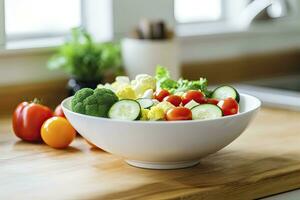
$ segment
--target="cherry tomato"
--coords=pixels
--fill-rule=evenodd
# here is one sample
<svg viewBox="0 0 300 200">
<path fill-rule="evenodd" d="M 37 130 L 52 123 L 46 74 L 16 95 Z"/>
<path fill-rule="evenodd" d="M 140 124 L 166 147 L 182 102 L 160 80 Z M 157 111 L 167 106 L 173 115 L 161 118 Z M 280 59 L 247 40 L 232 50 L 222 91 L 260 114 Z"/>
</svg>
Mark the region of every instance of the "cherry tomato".
<svg viewBox="0 0 300 200">
<path fill-rule="evenodd" d="M 207 100 L 207 104 L 208 103 L 216 105 L 219 103 L 219 100 L 212 98 L 208 98 Z"/>
<path fill-rule="evenodd" d="M 172 104 L 177 107 L 178 106 L 181 104 L 182 100 L 182 98 L 180 96 L 176 95 L 170 95 L 166 97 L 162 100 L 170 102 Z"/>
<path fill-rule="evenodd" d="M 239 106 L 237 102 L 237 101 L 232 98 L 227 98 L 223 100 L 221 100 L 219 101 L 218 106 L 222 109 L 223 113 L 225 116 L 229 115 L 233 115 L 239 112 L 238 111 Z"/>
<path fill-rule="evenodd" d="M 65 118 L 61 117 L 53 117 L 45 121 L 41 128 L 41 136 L 44 142 L 51 147 L 60 149 L 68 147 L 69 145 L 74 139 L 76 135 L 76 131 L 75 130 L 69 122 Z"/>
<path fill-rule="evenodd" d="M 192 113 L 190 109 L 183 107 L 174 107 L 176 108 L 172 108 L 168 110 L 166 116 L 168 121 L 181 120 L 191 120 L 192 118 Z"/>
<path fill-rule="evenodd" d="M 201 92 L 196 90 L 192 90 L 185 92 L 183 96 L 182 103 L 183 105 L 187 104 L 189 101 L 193 100 L 200 104 L 206 103 L 205 95 Z"/>
<path fill-rule="evenodd" d="M 170 94 L 167 90 L 161 89 L 159 90 L 157 90 L 154 94 L 154 98 L 161 102 L 165 97 L 170 95 Z"/>
<path fill-rule="evenodd" d="M 42 124 L 48 119 L 53 116 L 51 109 L 47 107 L 37 103 L 31 102 L 33 103 L 23 102 L 18 105 L 13 114 L 12 124 L 13 122 L 13 128 L 15 135 L 23 140 L 30 142 L 38 142 L 42 141 L 41 136 L 41 132 L 40 132 Z"/>
<path fill-rule="evenodd" d="M 62 117 L 66 118 L 62 109 L 61 105 L 59 105 L 55 108 L 54 115 L 54 116 L 61 117 Z"/>
</svg>

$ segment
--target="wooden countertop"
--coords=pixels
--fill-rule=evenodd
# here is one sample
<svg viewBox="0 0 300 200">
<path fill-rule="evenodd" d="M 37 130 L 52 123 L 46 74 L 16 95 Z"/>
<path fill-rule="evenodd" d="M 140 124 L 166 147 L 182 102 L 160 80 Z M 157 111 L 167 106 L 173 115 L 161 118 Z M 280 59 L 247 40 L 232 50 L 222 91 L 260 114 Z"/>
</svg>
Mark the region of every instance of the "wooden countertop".
<svg viewBox="0 0 300 200">
<path fill-rule="evenodd" d="M 68 150 L 55 150 L 45 145 L 31 144 L 19 141 L 11 132 L 10 120 L 6 119 L 0 120 L 0 199 L 250 199 L 262 197 L 294 189 L 300 188 L 300 113 L 296 112 L 264 108 L 244 134 L 223 150 L 202 160 L 198 166 L 192 168 L 177 170 L 148 170 L 131 167 L 124 163 L 121 158 L 98 150 L 91 150 L 84 140 L 78 138 Z"/>
</svg>

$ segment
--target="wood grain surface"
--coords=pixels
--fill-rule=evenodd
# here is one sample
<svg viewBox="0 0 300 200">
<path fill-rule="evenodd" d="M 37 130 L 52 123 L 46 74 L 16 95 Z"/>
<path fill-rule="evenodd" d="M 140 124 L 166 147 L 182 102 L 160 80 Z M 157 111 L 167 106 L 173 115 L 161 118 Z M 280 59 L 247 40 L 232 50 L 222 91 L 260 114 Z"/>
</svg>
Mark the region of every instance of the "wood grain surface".
<svg viewBox="0 0 300 200">
<path fill-rule="evenodd" d="M 41 144 L 31 144 L 20 141 L 12 134 L 10 120 L 6 118 L 0 120 L 0 199 L 116 199 L 253 199 L 294 189 L 300 188 L 300 113 L 296 112 L 264 108 L 243 135 L 223 150 L 202 160 L 200 164 L 192 168 L 176 170 L 148 170 L 131 167 L 123 162 L 122 158 L 97 150 L 90 149 L 84 140 L 80 138 L 73 142 L 70 148 L 63 150 L 56 150 Z"/>
</svg>

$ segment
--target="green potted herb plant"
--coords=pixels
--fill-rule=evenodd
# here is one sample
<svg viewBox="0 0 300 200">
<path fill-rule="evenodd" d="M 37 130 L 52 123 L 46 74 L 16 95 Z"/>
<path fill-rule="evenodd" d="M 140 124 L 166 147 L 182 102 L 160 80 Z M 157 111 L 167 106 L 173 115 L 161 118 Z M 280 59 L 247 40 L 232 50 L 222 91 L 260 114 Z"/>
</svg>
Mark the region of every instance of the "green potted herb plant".
<svg viewBox="0 0 300 200">
<path fill-rule="evenodd" d="M 56 54 L 49 60 L 48 65 L 49 69 L 61 69 L 71 76 L 68 83 L 69 92 L 70 96 L 80 89 L 85 87 L 94 88 L 100 83 L 103 83 L 104 79 L 107 74 L 111 74 L 115 75 L 120 71 L 121 67 L 121 53 L 119 45 L 114 43 L 103 43 L 99 44 L 94 42 L 89 34 L 84 30 L 80 28 L 74 28 L 70 37 L 67 42 L 61 46 Z"/>
</svg>

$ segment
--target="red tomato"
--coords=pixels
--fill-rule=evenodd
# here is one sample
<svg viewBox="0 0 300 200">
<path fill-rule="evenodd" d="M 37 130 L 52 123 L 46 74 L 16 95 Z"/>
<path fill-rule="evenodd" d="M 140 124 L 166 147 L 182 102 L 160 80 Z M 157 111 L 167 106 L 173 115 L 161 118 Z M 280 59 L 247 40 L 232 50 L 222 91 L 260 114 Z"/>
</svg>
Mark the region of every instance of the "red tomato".
<svg viewBox="0 0 300 200">
<path fill-rule="evenodd" d="M 180 96 L 176 95 L 170 95 L 166 97 L 162 100 L 170 102 L 172 104 L 177 107 L 178 106 L 181 104 L 182 98 Z"/>
<path fill-rule="evenodd" d="M 206 103 L 205 95 L 201 92 L 196 90 L 192 90 L 185 92 L 183 96 L 182 103 L 183 105 L 187 104 L 189 101 L 193 100 L 200 104 L 202 104 Z"/>
<path fill-rule="evenodd" d="M 183 107 L 174 107 L 176 108 L 172 108 L 168 110 L 166 116 L 168 121 L 181 120 L 191 120 L 192 118 L 192 113 L 190 109 Z"/>
<path fill-rule="evenodd" d="M 208 98 L 207 100 L 207 104 L 208 103 L 216 105 L 219 103 L 219 100 L 212 98 Z"/>
<path fill-rule="evenodd" d="M 170 95 L 170 94 L 167 90 L 161 89 L 159 90 L 157 90 L 154 94 L 154 98 L 161 102 L 165 97 Z"/>
<path fill-rule="evenodd" d="M 58 105 L 55 110 L 54 112 L 54 116 L 61 117 L 62 117 L 66 118 L 62 109 L 61 105 Z"/>
<path fill-rule="evenodd" d="M 13 118 L 12 120 L 13 124 L 13 128 L 15 135 L 23 140 L 31 142 L 38 142 L 42 141 L 41 136 L 41 127 L 45 121 L 53 116 L 51 109 L 47 107 L 40 104 L 34 103 L 22 102 L 24 103 L 19 104 L 15 110 L 13 114 Z"/>
<path fill-rule="evenodd" d="M 227 98 L 223 100 L 220 100 L 218 104 L 218 105 L 222 110 L 224 115 L 226 116 L 230 115 L 234 115 L 234 114 L 238 113 L 239 106 L 237 102 L 237 101 L 232 98 Z"/>
</svg>

